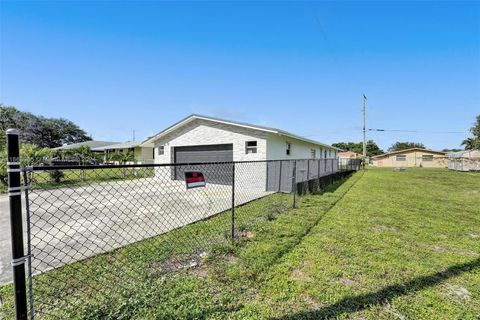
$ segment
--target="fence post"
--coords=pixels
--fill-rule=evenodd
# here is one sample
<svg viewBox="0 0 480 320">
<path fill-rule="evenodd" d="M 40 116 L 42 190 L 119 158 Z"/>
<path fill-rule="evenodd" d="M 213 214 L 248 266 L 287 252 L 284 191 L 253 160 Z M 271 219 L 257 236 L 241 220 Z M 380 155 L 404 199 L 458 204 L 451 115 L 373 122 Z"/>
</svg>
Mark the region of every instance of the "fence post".
<svg viewBox="0 0 480 320">
<path fill-rule="evenodd" d="M 231 235 L 232 241 L 234 240 L 235 236 L 235 162 L 232 162 L 232 187 L 231 206 Z"/>
<path fill-rule="evenodd" d="M 8 189 L 10 214 L 12 257 L 13 277 L 14 297 L 16 320 L 27 319 L 26 287 L 25 276 L 25 260 L 23 240 L 22 213 L 21 197 L 20 174 L 19 143 L 19 132 L 15 129 L 7 129 L 7 159 Z"/>
<path fill-rule="evenodd" d="M 282 172 L 282 162 L 284 161 L 280 160 L 279 163 L 280 163 L 279 168 L 279 179 L 278 188 L 278 192 L 281 192 L 281 188 Z"/>
<path fill-rule="evenodd" d="M 296 206 L 296 190 L 297 192 L 296 183 L 296 160 L 294 160 L 293 168 L 292 179 L 292 183 L 293 199 L 292 208 L 295 208 Z"/>
</svg>

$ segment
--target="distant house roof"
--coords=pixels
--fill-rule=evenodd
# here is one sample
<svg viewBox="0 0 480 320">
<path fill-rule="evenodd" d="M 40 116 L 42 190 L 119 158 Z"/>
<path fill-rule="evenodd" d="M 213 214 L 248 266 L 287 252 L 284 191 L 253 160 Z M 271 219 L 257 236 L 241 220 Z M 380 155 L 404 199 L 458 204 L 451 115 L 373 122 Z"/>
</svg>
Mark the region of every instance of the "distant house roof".
<svg viewBox="0 0 480 320">
<path fill-rule="evenodd" d="M 82 142 L 63 146 L 55 148 L 52 149 L 55 150 L 65 150 L 78 148 L 82 146 L 87 146 L 91 148 L 92 150 L 100 147 L 108 145 L 116 144 L 119 142 L 115 142 L 99 141 L 92 140 L 88 141 Z"/>
<path fill-rule="evenodd" d="M 373 158 L 371 159 L 382 158 L 388 156 L 397 154 L 408 153 L 418 151 L 435 154 L 440 155 L 446 155 L 446 152 L 437 151 L 420 148 L 409 148 L 411 149 L 406 149 L 398 151 L 387 153 L 371 157 Z"/>
<path fill-rule="evenodd" d="M 100 151 L 118 149 L 123 149 L 134 148 L 141 145 L 142 143 L 142 141 L 126 141 L 128 142 L 116 143 L 107 145 L 99 147 L 92 149 L 92 151 Z"/>
<path fill-rule="evenodd" d="M 194 120 L 199 119 L 219 123 L 225 124 L 251 129 L 268 132 L 303 141 L 314 144 L 319 145 L 340 151 L 341 149 L 313 140 L 300 136 L 294 134 L 280 129 L 258 125 L 234 121 L 227 120 L 206 116 L 196 114 L 192 114 L 155 135 L 146 139 L 142 144 L 152 144 L 156 140 L 176 129 Z"/>
</svg>

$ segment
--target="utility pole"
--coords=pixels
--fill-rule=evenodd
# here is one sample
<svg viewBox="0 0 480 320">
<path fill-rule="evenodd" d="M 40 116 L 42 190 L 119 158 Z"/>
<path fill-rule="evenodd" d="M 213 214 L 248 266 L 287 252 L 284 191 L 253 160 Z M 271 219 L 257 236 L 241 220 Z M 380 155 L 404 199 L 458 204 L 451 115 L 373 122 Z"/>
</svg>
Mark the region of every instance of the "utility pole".
<svg viewBox="0 0 480 320">
<path fill-rule="evenodd" d="M 133 130 L 133 140 L 131 141 L 135 141 L 135 130 Z"/>
<path fill-rule="evenodd" d="M 364 164 L 365 166 L 366 155 L 367 157 L 366 148 L 366 102 L 367 98 L 364 93 L 362 99 L 362 101 L 363 109 L 362 107 L 363 119 L 363 156 Z"/>
</svg>

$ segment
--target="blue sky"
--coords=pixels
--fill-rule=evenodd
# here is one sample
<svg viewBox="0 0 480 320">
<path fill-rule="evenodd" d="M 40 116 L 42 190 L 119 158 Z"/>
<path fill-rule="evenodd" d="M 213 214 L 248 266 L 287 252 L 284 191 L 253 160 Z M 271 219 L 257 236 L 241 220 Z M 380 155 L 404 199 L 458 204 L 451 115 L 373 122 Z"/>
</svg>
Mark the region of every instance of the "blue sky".
<svg viewBox="0 0 480 320">
<path fill-rule="evenodd" d="M 373 132 L 368 134 L 385 149 L 397 140 L 422 142 L 429 148 L 438 149 L 459 147 L 476 115 L 480 114 L 480 2 L 142 2 L 51 2 L 1 1 L 0 102 L 37 114 L 54 117 L 65 117 L 75 122 L 99 140 L 129 140 L 135 128 L 138 140 L 152 135 L 191 113 L 196 113 L 276 127 L 327 143 L 361 140 L 361 95 L 367 94 L 367 127 L 374 128 L 423 131 L 418 133 L 395 132 Z M 444 133 L 456 130 L 464 133 Z"/>
</svg>

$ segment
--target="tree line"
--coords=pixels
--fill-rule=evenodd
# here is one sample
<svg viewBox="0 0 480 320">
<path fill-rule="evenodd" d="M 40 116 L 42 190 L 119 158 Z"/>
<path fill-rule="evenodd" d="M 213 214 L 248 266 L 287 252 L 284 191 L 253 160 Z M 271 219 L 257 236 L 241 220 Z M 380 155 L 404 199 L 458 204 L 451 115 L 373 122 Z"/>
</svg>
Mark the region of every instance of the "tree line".
<svg viewBox="0 0 480 320">
<path fill-rule="evenodd" d="M 466 150 L 480 149 L 480 115 L 476 117 L 476 122 L 472 126 L 470 130 L 473 136 L 463 140 L 461 144 L 464 148 Z M 424 149 L 428 148 L 422 143 L 414 142 L 399 142 L 401 141 L 395 143 L 386 150 L 389 152 L 394 152 L 414 148 L 420 148 Z M 351 151 L 359 154 L 363 154 L 363 142 L 354 143 L 356 142 L 338 142 L 331 145 L 333 146 L 346 151 Z M 367 156 L 370 157 L 378 155 L 385 153 L 373 140 L 368 140 L 366 146 Z M 445 152 L 452 151 L 460 151 L 460 149 L 444 149 Z"/>
</svg>

